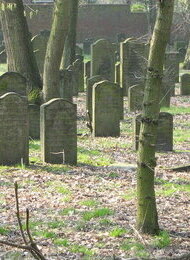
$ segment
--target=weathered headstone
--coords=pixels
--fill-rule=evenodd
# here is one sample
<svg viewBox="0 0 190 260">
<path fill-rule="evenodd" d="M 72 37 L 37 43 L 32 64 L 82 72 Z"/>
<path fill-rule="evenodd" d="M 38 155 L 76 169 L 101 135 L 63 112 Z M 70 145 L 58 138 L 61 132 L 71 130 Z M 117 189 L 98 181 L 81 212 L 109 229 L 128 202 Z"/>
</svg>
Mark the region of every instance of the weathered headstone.
<svg viewBox="0 0 190 260">
<path fill-rule="evenodd" d="M 31 41 L 32 41 L 33 49 L 36 59 L 39 71 L 41 75 L 43 74 L 44 64 L 45 56 L 46 52 L 47 44 L 49 38 L 50 32 L 49 30 L 42 30 L 44 31 L 40 31 L 40 33 L 33 37 Z"/>
<path fill-rule="evenodd" d="M 164 77 L 162 81 L 160 96 L 160 107 L 170 107 L 170 102 L 171 94 L 173 90 L 173 88 L 171 88 L 170 81 L 169 82 L 167 77 Z"/>
<path fill-rule="evenodd" d="M 79 59 L 77 59 L 73 64 L 73 70 L 75 71 L 76 79 L 77 77 L 78 88 L 78 92 L 84 92 L 84 64 L 83 60 Z"/>
<path fill-rule="evenodd" d="M 86 61 L 88 62 L 84 63 L 84 83 L 86 89 L 87 87 L 87 79 L 90 78 L 90 73 L 91 61 Z"/>
<path fill-rule="evenodd" d="M 70 71 L 72 71 L 72 79 L 71 77 L 72 82 L 72 86 L 73 96 L 78 96 L 78 84 L 79 86 L 78 81 L 79 83 L 78 76 L 78 72 L 74 66 L 73 65 L 69 65 L 71 66 L 68 66 L 67 70 Z M 59 90 L 62 91 L 64 90 Z"/>
<path fill-rule="evenodd" d="M 76 120 L 77 118 L 76 105 L 70 102 L 60 98 L 56 98 L 58 99 L 53 99 L 42 105 L 40 109 L 40 124 L 41 122 L 40 134 L 42 154 L 42 158 L 43 162 L 51 163 L 56 164 L 62 164 L 62 163 L 74 165 L 77 163 L 77 125 Z"/>
<path fill-rule="evenodd" d="M 178 82 L 179 82 L 179 52 L 169 52 L 165 54 L 165 61 L 164 65 L 168 79 L 169 79 L 171 87 L 173 84 L 175 87 L 175 83 Z M 173 94 L 175 94 L 174 92 Z"/>
<path fill-rule="evenodd" d="M 104 39 L 101 39 L 97 41 L 91 46 L 92 61 L 91 59 L 91 76 L 100 75 L 104 77 L 106 79 L 112 81 L 114 81 L 115 61 L 115 47 L 108 41 Z"/>
<path fill-rule="evenodd" d="M 28 156 L 29 152 L 29 146 L 28 142 L 29 138 L 28 110 L 27 98 L 12 92 L 13 93 L 7 93 L 0 97 L 0 123 L 1 121 L 0 128 L 0 165 L 13 165 L 22 163 L 27 165 L 29 162 Z"/>
<path fill-rule="evenodd" d="M 94 40 L 95 39 L 89 38 L 87 39 L 85 39 L 83 43 L 83 48 L 84 54 L 85 54 L 89 55 L 91 52 L 91 45 L 93 44 Z"/>
<path fill-rule="evenodd" d="M 60 70 L 60 97 L 68 101 L 72 102 L 73 100 L 73 73 L 72 69 L 68 69 L 70 68 L 64 70 Z"/>
<path fill-rule="evenodd" d="M 29 136 L 33 139 L 39 139 L 40 137 L 40 106 L 33 104 L 29 104 L 28 110 L 29 112 Z"/>
<path fill-rule="evenodd" d="M 105 77 L 99 76 L 101 75 L 97 75 L 87 79 L 86 97 L 86 109 L 88 112 L 91 119 L 92 119 L 92 97 L 93 85 L 106 79 L 103 78 Z"/>
<path fill-rule="evenodd" d="M 143 100 L 144 94 L 144 85 L 142 84 L 138 84 L 140 85 L 136 85 L 129 87 L 128 92 L 128 108 L 130 112 L 137 111 L 141 111 L 142 109 Z"/>
<path fill-rule="evenodd" d="M 109 136 L 116 137 L 120 135 L 120 111 L 121 107 L 120 100 L 120 88 L 118 84 L 107 81 L 101 81 L 103 82 L 96 83 L 93 87 L 93 108 L 92 113 L 93 131 L 93 135 L 96 137 L 105 137 Z"/>
<path fill-rule="evenodd" d="M 14 92 L 22 96 L 26 96 L 27 94 L 27 83 L 25 78 L 20 74 L 16 72 L 7 72 L 0 76 L 0 96 L 5 94 L 6 93 L 10 92 Z"/>
<path fill-rule="evenodd" d="M 76 45 L 75 51 L 76 55 L 83 55 L 83 49 L 78 45 Z"/>
<path fill-rule="evenodd" d="M 117 36 L 117 42 L 119 43 L 125 41 L 126 38 L 126 34 L 124 33 L 118 33 Z"/>
<path fill-rule="evenodd" d="M 156 150 L 159 151 L 172 151 L 173 149 L 173 118 L 172 114 L 164 112 L 160 112 L 158 122 L 157 138 L 156 145 Z M 138 150 L 139 137 L 141 120 L 141 115 L 139 115 L 134 119 L 133 123 L 134 131 L 134 149 Z"/>
<path fill-rule="evenodd" d="M 120 119 L 123 120 L 124 118 L 124 107 L 123 92 L 123 88 L 121 88 L 120 81 L 120 62 L 117 62 L 115 65 L 115 83 L 119 84 L 120 88 L 121 104 L 121 112 Z"/>
<path fill-rule="evenodd" d="M 124 95 L 128 95 L 128 88 L 131 86 L 138 84 L 144 84 L 148 57 L 149 45 L 146 44 L 137 40 L 130 38 L 120 44 L 120 68 L 121 86 L 123 89 L 123 93 Z"/>
<path fill-rule="evenodd" d="M 190 74 L 186 73 L 182 74 L 180 76 L 180 84 L 181 82 L 180 87 L 180 94 L 183 95 L 190 95 Z"/>
</svg>

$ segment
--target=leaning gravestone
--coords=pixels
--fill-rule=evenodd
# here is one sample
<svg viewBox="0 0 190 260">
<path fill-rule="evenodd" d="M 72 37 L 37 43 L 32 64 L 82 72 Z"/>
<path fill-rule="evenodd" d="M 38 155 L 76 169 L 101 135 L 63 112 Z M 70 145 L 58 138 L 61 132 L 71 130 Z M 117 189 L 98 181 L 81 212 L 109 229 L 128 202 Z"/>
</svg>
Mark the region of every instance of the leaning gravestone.
<svg viewBox="0 0 190 260">
<path fill-rule="evenodd" d="M 190 74 L 186 73 L 182 74 L 180 76 L 180 83 L 181 81 L 180 90 L 180 94 L 183 95 L 190 95 Z"/>
<path fill-rule="evenodd" d="M 40 113 L 40 120 L 41 126 L 40 131 L 41 131 L 40 135 L 42 151 L 42 158 L 43 162 L 51 163 L 56 164 L 60 164 L 64 163 L 67 164 L 76 165 L 77 161 L 77 125 L 76 121 L 77 117 L 76 105 L 70 102 L 60 98 L 56 98 L 49 101 L 41 106 Z"/>
<path fill-rule="evenodd" d="M 26 96 L 27 94 L 27 83 L 25 78 L 20 74 L 16 72 L 7 72 L 0 76 L 0 96 L 3 95 L 8 92 L 14 92 L 22 96 Z"/>
<path fill-rule="evenodd" d="M 68 68 L 69 69 L 61 70 L 60 71 L 60 97 L 68 101 L 72 102 L 73 100 L 73 72 L 72 70 Z"/>
<path fill-rule="evenodd" d="M 144 85 L 142 84 L 138 84 L 140 85 L 136 85 L 129 87 L 128 92 L 128 108 L 130 112 L 139 111 L 143 110 L 142 109 L 143 100 L 144 94 Z"/>
<path fill-rule="evenodd" d="M 39 71 L 41 75 L 43 74 L 44 64 L 45 57 L 47 45 L 48 39 L 49 39 L 50 31 L 46 30 L 43 30 L 37 35 L 33 37 L 31 41 L 32 41 L 33 49 L 36 59 Z"/>
<path fill-rule="evenodd" d="M 127 96 L 128 94 L 128 88 L 131 86 L 138 84 L 144 84 L 146 71 L 149 48 L 149 45 L 132 38 L 130 38 L 121 43 L 120 46 L 120 74 L 121 86 L 123 89 L 123 94 Z"/>
<path fill-rule="evenodd" d="M 120 100 L 120 88 L 118 84 L 107 81 L 101 81 L 103 82 L 96 83 L 93 87 L 93 104 L 92 115 L 93 131 L 93 135 L 96 137 L 105 137 L 110 136 L 115 137 L 120 136 L 120 111 L 121 107 Z"/>
<path fill-rule="evenodd" d="M 102 76 L 98 75 L 97 75 L 95 76 L 94 76 L 90 78 L 87 79 L 87 83 L 86 96 L 86 110 L 88 111 L 89 115 L 89 116 L 92 120 L 92 93 L 93 85 L 101 81 L 105 80 Z"/>
<path fill-rule="evenodd" d="M 156 150 L 159 151 L 172 151 L 173 149 L 173 118 L 172 114 L 164 112 L 160 112 L 158 122 L 157 138 L 156 145 Z M 133 123 L 134 131 L 134 149 L 137 150 L 138 150 L 139 137 L 141 120 L 141 115 L 139 115 L 134 119 Z"/>
<path fill-rule="evenodd" d="M 29 104 L 28 111 L 29 109 L 29 136 L 33 139 L 39 139 L 40 137 L 40 107 L 37 105 L 33 104 Z"/>
<path fill-rule="evenodd" d="M 13 165 L 22 163 L 25 164 L 29 163 L 28 153 L 29 155 L 29 146 L 28 142 L 29 138 L 28 109 L 27 97 L 22 97 L 15 93 L 11 92 L 7 93 L 0 97 L 0 123 L 1 121 L 0 128 L 0 165 Z"/>
<path fill-rule="evenodd" d="M 101 39 L 92 44 L 91 49 L 92 58 L 91 63 L 91 76 L 100 75 L 104 77 L 106 79 L 112 81 L 114 81 L 115 61 L 115 48 L 112 43 L 104 39 Z"/>
</svg>

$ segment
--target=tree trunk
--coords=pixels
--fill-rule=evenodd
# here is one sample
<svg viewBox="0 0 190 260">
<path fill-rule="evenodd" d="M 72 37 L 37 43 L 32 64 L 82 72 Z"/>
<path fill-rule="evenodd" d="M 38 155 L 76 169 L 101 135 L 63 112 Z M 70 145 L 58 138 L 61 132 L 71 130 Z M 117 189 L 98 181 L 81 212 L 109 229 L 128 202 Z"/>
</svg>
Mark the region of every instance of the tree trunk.
<svg viewBox="0 0 190 260">
<path fill-rule="evenodd" d="M 183 69 L 190 70 L 190 39 L 189 37 L 189 42 L 185 57 L 183 67 Z M 186 10 L 185 21 L 187 24 L 187 28 L 189 28 L 189 24 L 190 20 L 189 21 L 190 15 L 190 1 L 188 0 L 186 0 L 185 5 L 186 9 L 185 7 Z M 188 35 L 190 34 L 188 29 Z"/>
<path fill-rule="evenodd" d="M 166 46 L 168 41 L 172 22 L 174 4 L 174 0 L 163 0 L 159 2 L 158 14 L 151 42 L 148 64 L 143 105 L 141 128 L 139 140 L 138 162 L 137 179 L 137 228 L 144 233 L 156 234 L 159 230 L 154 187 L 154 172 L 156 164 L 155 152 L 155 148 L 157 129 L 158 119 L 160 108 L 159 102 L 160 100 L 160 92 L 163 74 L 163 66 Z"/>
<path fill-rule="evenodd" d="M 5 10 L 1 10 L 1 21 L 6 50 L 8 62 L 8 70 L 18 72 L 27 78 L 29 91 L 36 89 L 42 88 L 42 84 L 39 72 L 33 51 L 32 46 L 30 39 L 30 35 L 26 19 L 24 15 L 24 9 L 22 0 L 9 0 L 3 1 L 1 0 L 0 2 L 6 4 L 13 4 L 11 8 L 5 8 Z"/>
<path fill-rule="evenodd" d="M 43 91 L 43 97 L 45 102 L 53 98 L 60 98 L 59 84 L 59 80 L 60 76 L 59 72 L 61 60 L 63 53 L 64 46 L 67 34 L 68 34 L 70 17 L 71 5 L 72 2 L 69 0 L 57 0 L 55 3 L 53 17 L 53 22 L 52 26 L 49 40 L 47 45 L 47 49 L 45 58 L 43 84 L 44 82 Z"/>
<path fill-rule="evenodd" d="M 70 23 L 69 30 L 66 40 L 64 48 L 62 60 L 61 69 L 65 69 L 75 61 L 75 57 L 76 39 L 76 33 L 78 14 L 78 8 L 79 0 L 71 0 L 72 4 L 71 9 Z"/>
</svg>

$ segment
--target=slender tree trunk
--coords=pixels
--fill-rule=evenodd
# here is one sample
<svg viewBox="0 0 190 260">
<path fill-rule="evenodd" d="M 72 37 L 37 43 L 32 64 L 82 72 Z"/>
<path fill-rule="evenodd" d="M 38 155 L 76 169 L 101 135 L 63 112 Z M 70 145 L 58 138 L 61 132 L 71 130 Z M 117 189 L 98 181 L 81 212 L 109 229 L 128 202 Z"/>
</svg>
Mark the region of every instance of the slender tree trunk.
<svg viewBox="0 0 190 260">
<path fill-rule="evenodd" d="M 71 11 L 70 22 L 69 31 L 66 40 L 63 53 L 61 68 L 64 69 L 65 69 L 75 61 L 75 57 L 76 39 L 76 33 L 78 14 L 78 8 L 79 0 L 69 0 L 72 2 Z"/>
<path fill-rule="evenodd" d="M 143 107 L 141 127 L 139 142 L 138 160 L 137 183 L 137 226 L 140 231 L 144 233 L 156 234 L 159 230 L 154 187 L 154 172 L 156 164 L 155 151 L 155 146 L 156 140 L 158 119 L 160 108 L 159 102 L 160 100 L 160 92 L 163 74 L 163 66 L 166 46 L 168 41 L 172 22 L 174 4 L 174 0 L 163 0 L 159 2 L 158 13 L 155 26 L 152 37 L 148 62 L 147 74 L 145 88 L 145 94 L 143 102 Z"/>
<path fill-rule="evenodd" d="M 70 17 L 71 5 L 72 2 L 69 0 L 57 0 L 54 7 L 53 22 L 52 26 L 49 40 L 47 45 L 47 49 L 45 58 L 44 71 L 43 84 L 44 82 L 43 91 L 43 97 L 45 102 L 51 99 L 60 97 L 59 84 L 59 80 L 60 76 L 59 72 L 61 60 L 63 53 L 64 46 L 67 34 L 68 34 Z"/>
<path fill-rule="evenodd" d="M 29 91 L 36 89 L 42 88 L 42 84 L 39 72 L 33 51 L 30 39 L 30 36 L 26 19 L 24 15 L 24 9 L 22 0 L 0 0 L 0 3 L 4 3 L 5 6 L 11 3 L 13 7 L 1 10 L 1 21 L 6 50 L 8 62 L 8 71 L 14 71 L 18 72 L 24 76 L 28 80 Z"/>
<path fill-rule="evenodd" d="M 187 50 L 184 61 L 183 68 L 189 70 L 190 68 L 190 39 L 189 37 L 189 42 Z M 189 28 L 190 19 L 189 21 L 190 15 L 190 1 L 188 0 L 186 2 L 186 17 L 187 15 L 186 20 L 187 24 L 188 22 L 188 26 Z M 187 31 L 189 32 L 189 30 Z M 187 34 L 189 35 L 189 33 Z"/>
</svg>

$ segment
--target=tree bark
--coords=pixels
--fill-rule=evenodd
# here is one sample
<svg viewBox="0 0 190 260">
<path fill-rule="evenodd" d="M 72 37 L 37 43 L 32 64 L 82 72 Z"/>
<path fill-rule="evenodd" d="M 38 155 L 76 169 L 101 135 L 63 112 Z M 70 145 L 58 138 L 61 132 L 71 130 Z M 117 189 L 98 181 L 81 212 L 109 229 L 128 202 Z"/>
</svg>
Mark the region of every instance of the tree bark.
<svg viewBox="0 0 190 260">
<path fill-rule="evenodd" d="M 61 60 L 63 53 L 64 46 L 67 34 L 68 34 L 70 17 L 71 5 L 72 2 L 69 0 L 57 0 L 55 3 L 53 17 L 53 21 L 49 40 L 47 45 L 47 49 L 45 58 L 44 71 L 43 84 L 44 82 L 43 91 L 43 97 L 45 102 L 53 98 L 60 98 L 59 83 L 59 72 Z"/>
<path fill-rule="evenodd" d="M 76 33 L 78 14 L 78 8 L 79 0 L 71 0 L 72 4 L 71 9 L 70 23 L 69 30 L 66 40 L 63 53 L 62 61 L 61 65 L 61 69 L 65 69 L 75 61 L 75 57 L 76 39 Z"/>
<path fill-rule="evenodd" d="M 12 8 L 6 8 L 3 10 L 1 10 L 1 21 L 6 50 L 8 62 L 8 70 L 18 72 L 27 78 L 29 91 L 36 89 L 42 89 L 42 84 L 39 72 L 33 51 L 32 46 L 30 39 L 30 35 L 26 19 L 24 15 L 24 9 L 22 0 L 1 0 L 0 3 L 4 3 L 5 5 L 12 4 Z"/>
<path fill-rule="evenodd" d="M 143 106 L 141 128 L 139 140 L 138 162 L 137 179 L 137 228 L 144 233 L 154 234 L 158 233 L 159 229 L 155 196 L 154 185 L 154 173 L 156 164 L 155 151 L 158 119 L 160 108 L 159 102 L 160 100 L 160 95 L 163 73 L 163 66 L 166 46 L 168 41 L 172 22 L 174 5 L 174 0 L 163 0 L 159 2 L 158 13 L 154 30 L 151 42 L 145 87 L 145 93 L 143 102 Z"/>
<path fill-rule="evenodd" d="M 183 69 L 190 70 L 190 40 L 189 38 L 189 42 L 185 57 L 183 67 Z M 188 0 L 186 2 L 186 17 L 187 15 L 186 20 L 186 22 L 189 23 L 189 21 L 190 23 L 189 19 L 190 9 L 190 1 Z M 189 24 L 188 24 L 188 25 L 189 28 Z M 189 33 L 189 30 L 188 31 Z"/>
</svg>

